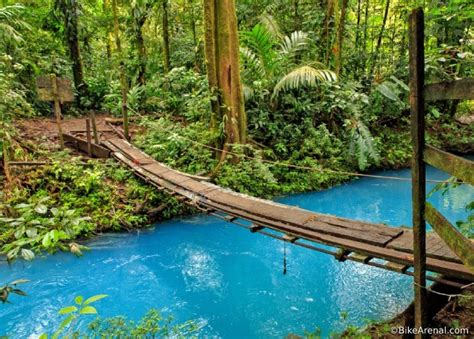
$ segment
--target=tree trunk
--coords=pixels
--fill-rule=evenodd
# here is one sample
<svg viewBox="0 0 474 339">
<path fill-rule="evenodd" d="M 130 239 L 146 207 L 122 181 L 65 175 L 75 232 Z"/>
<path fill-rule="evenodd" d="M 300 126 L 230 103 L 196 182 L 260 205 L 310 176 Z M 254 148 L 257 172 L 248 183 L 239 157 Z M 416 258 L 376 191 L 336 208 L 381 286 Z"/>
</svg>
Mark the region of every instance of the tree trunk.
<svg viewBox="0 0 474 339">
<path fill-rule="evenodd" d="M 359 45 L 360 31 L 361 12 L 361 0 L 358 0 L 357 5 L 357 15 L 356 24 L 356 28 L 355 45 L 357 49 Z"/>
<path fill-rule="evenodd" d="M 169 71 L 170 69 L 170 52 L 169 29 L 169 25 L 168 0 L 163 0 L 162 5 L 163 10 L 162 19 L 162 25 L 163 53 L 163 62 L 164 72 L 166 75 Z"/>
<path fill-rule="evenodd" d="M 198 37 L 196 21 L 197 21 L 193 0 L 189 0 L 188 3 L 190 26 L 193 38 L 194 54 L 195 55 L 194 60 L 194 68 L 196 72 L 201 73 L 200 68 L 201 68 L 199 62 L 202 51 L 201 45 L 200 45 Z"/>
<path fill-rule="evenodd" d="M 112 52 L 112 36 L 108 26 L 107 25 L 106 40 L 106 51 L 107 59 L 110 60 L 111 60 Z M 109 0 L 104 0 L 103 3 L 103 11 L 106 16 L 109 11 L 110 7 L 110 3 Z"/>
<path fill-rule="evenodd" d="M 217 94 L 217 100 L 212 103 L 211 128 L 216 129 L 219 118 L 224 119 L 225 133 L 225 141 L 224 150 L 227 150 L 229 144 L 241 143 L 246 143 L 246 134 L 247 124 L 240 78 L 239 57 L 239 44 L 234 0 L 212 0 L 204 2 L 205 43 L 206 61 L 209 85 L 212 92 Z"/>
<path fill-rule="evenodd" d="M 138 2 L 133 4 L 132 9 L 133 31 L 137 54 L 138 67 L 137 84 L 143 86 L 144 86 L 146 81 L 145 79 L 147 59 L 147 55 L 143 33 L 143 26 L 145 25 L 148 15 L 151 4 L 149 1 L 145 1 L 141 3 Z"/>
<path fill-rule="evenodd" d="M 136 42 L 138 57 L 139 65 L 137 83 L 140 85 L 144 86 L 146 82 L 145 78 L 146 68 L 146 49 L 143 35 L 142 28 L 146 20 L 140 20 L 136 29 Z"/>
<path fill-rule="evenodd" d="M 83 66 L 79 43 L 78 22 L 79 24 L 78 13 L 78 9 L 77 0 L 66 0 L 60 5 L 65 19 L 65 32 L 71 63 L 72 61 L 72 68 L 74 83 L 78 96 L 77 104 L 79 108 L 83 109 L 82 100 L 80 100 L 88 95 L 87 85 L 84 80 Z"/>
<path fill-rule="evenodd" d="M 332 19 L 334 12 L 334 1 L 336 0 L 328 0 L 327 3 L 327 9 L 324 21 L 324 25 L 323 38 L 322 40 L 326 47 L 325 52 L 325 58 L 326 64 L 329 64 L 330 54 L 331 54 L 330 47 L 331 43 L 330 42 L 330 32 Z"/>
<path fill-rule="evenodd" d="M 356 30 L 355 41 L 354 46 L 356 50 L 357 60 L 355 63 L 354 68 L 354 77 L 357 78 L 359 74 L 359 69 L 361 61 L 360 44 L 360 39 L 361 33 L 360 35 L 361 25 L 361 1 L 363 0 L 357 0 L 357 13 L 356 26 Z"/>
<path fill-rule="evenodd" d="M 339 76 L 342 66 L 342 51 L 344 35 L 345 27 L 346 10 L 348 2 L 348 0 L 342 0 L 342 4 L 340 18 L 337 32 L 336 47 L 336 56 L 335 54 L 336 60 L 336 67 L 335 65 L 336 74 Z"/>
<path fill-rule="evenodd" d="M 293 12 L 294 18 L 293 17 L 294 25 L 294 31 L 298 31 L 302 30 L 302 17 L 299 13 L 299 0 L 293 0 L 294 14 Z"/>
<path fill-rule="evenodd" d="M 364 18 L 364 29 L 363 33 L 362 54 L 362 63 L 361 67 L 364 74 L 366 69 L 367 58 L 366 53 L 367 55 L 367 50 L 368 24 L 369 12 L 370 4 L 370 0 L 366 0 L 366 4 Z"/>
<path fill-rule="evenodd" d="M 124 64 L 119 31 L 118 10 L 117 5 L 117 0 L 112 0 L 112 5 L 114 24 L 114 32 L 117 52 L 119 60 L 120 82 L 121 86 L 122 102 L 122 108 L 121 106 L 123 121 L 123 127 L 125 136 L 128 141 L 130 139 L 129 130 L 128 108 L 127 103 L 128 85 L 125 70 L 125 66 Z"/>
<path fill-rule="evenodd" d="M 373 59 L 370 70 L 369 75 L 372 80 L 374 77 L 374 73 L 378 58 L 378 54 L 380 49 L 385 28 L 388 16 L 390 4 L 390 0 L 387 0 L 385 8 L 384 16 L 382 24 L 377 41 L 376 47 L 374 52 Z"/>
</svg>

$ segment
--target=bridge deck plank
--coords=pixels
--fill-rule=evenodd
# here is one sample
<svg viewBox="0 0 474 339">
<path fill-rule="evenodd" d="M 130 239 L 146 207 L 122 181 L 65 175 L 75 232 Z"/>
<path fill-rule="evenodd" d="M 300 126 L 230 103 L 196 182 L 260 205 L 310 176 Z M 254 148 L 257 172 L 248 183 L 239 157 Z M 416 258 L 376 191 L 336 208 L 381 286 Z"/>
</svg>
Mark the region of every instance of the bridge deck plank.
<svg viewBox="0 0 474 339">
<path fill-rule="evenodd" d="M 448 261 L 453 262 L 461 262 L 459 258 L 454 254 L 439 236 L 433 233 L 429 233 L 427 236 L 427 241 L 426 246 L 427 256 L 430 257 Z M 386 247 L 409 253 L 413 253 L 413 234 L 411 230 L 406 230 L 400 237 L 390 242 Z"/>
</svg>

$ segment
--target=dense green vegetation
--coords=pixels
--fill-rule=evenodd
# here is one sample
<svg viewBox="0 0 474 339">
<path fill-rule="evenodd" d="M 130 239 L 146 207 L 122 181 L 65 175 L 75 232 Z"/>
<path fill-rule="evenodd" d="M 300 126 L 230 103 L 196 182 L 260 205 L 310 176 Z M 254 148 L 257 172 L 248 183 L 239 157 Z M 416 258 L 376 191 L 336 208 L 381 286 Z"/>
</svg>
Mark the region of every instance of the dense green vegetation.
<svg viewBox="0 0 474 339">
<path fill-rule="evenodd" d="M 176 199 L 143 183 L 113 160 L 91 160 L 67 150 L 61 151 L 52 135 L 32 136 L 20 126 L 23 119 L 52 118 L 51 105 L 38 99 L 37 77 L 51 74 L 70 79 L 74 86 L 75 102 L 61 105 L 65 118 L 86 116 L 91 111 L 123 119 L 123 133 L 154 158 L 184 172 L 210 177 L 214 183 L 240 192 L 262 197 L 324 189 L 356 178 L 353 174 L 378 169 L 400 168 L 408 165 L 411 157 L 410 116 L 408 101 L 408 52 L 407 17 L 412 8 L 423 5 L 426 15 L 426 64 L 427 82 L 473 77 L 473 8 L 470 0 L 427 1 L 375 0 L 240 0 L 203 1 L 199 0 L 1 0 L 0 5 L 0 145 L 2 191 L 0 195 L 0 253 L 9 261 L 19 257 L 30 260 L 40 253 L 64 250 L 80 255 L 83 249 L 80 240 L 102 232 L 128 230 L 146 225 L 156 219 L 165 219 L 194 212 Z M 462 122 L 473 114 L 473 102 L 431 102 L 426 108 L 428 131 L 427 142 L 442 149 L 463 153 L 474 152 L 474 124 Z M 97 336 L 142 333 L 142 326 L 117 319 L 91 325 Z M 474 219 L 473 215 L 457 224 L 464 234 L 473 237 Z M 18 168 L 8 164 L 13 161 L 45 161 L 44 165 Z M 148 315 L 154 323 L 163 320 L 159 314 Z M 136 132 L 129 132 L 129 119 Z"/>
<path fill-rule="evenodd" d="M 127 230 L 149 224 L 150 220 L 146 212 L 157 206 L 162 206 L 161 218 L 168 218 L 186 213 L 186 209 L 177 200 L 162 193 L 139 181 L 128 171 L 111 161 L 103 163 L 96 161 L 82 162 L 77 158 L 67 159 L 67 163 L 64 162 L 66 155 L 58 154 L 58 158 L 49 165 L 30 172 L 22 178 L 21 184 L 8 192 L 8 198 L 3 200 L 0 207 L 9 216 L 0 220 L 1 237 L 0 241 L 1 251 L 10 260 L 20 255 L 27 260 L 34 258 L 34 252 L 47 251 L 52 252 L 58 249 L 68 250 L 80 256 L 82 246 L 72 241 L 77 238 L 84 238 L 101 232 Z"/>
</svg>

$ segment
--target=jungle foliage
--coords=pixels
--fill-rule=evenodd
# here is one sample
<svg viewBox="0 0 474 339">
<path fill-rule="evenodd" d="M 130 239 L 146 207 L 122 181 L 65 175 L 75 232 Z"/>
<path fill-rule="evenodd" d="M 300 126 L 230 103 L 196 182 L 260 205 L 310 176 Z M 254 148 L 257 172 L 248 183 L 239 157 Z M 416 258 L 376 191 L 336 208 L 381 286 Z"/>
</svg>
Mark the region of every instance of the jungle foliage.
<svg viewBox="0 0 474 339">
<path fill-rule="evenodd" d="M 8 196 L 2 196 L 0 207 L 0 253 L 10 260 L 20 257 L 26 260 L 34 259 L 35 253 L 48 252 L 52 253 L 60 249 L 80 255 L 85 247 L 77 243 L 74 239 L 84 239 L 103 232 L 129 230 L 149 224 L 150 220 L 147 212 L 158 205 L 163 206 L 160 217 L 165 219 L 190 212 L 175 199 L 158 191 L 136 179 L 129 171 L 112 161 L 105 162 L 91 161 L 86 164 L 77 158 L 70 159 L 68 154 L 63 154 L 48 165 L 28 173 L 17 187 L 9 192 Z M 63 160 L 68 156 L 68 162 Z"/>
</svg>

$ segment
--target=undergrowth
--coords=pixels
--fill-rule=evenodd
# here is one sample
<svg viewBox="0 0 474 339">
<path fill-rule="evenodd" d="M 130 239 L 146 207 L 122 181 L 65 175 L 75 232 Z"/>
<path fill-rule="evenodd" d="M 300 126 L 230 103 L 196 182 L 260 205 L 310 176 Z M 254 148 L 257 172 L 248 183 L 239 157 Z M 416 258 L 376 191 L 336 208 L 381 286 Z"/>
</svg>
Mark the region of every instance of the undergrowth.
<svg viewBox="0 0 474 339">
<path fill-rule="evenodd" d="M 17 185 L 6 194 L 2 195 L 0 203 L 0 254 L 6 255 L 8 261 L 20 256 L 29 260 L 42 251 L 54 252 L 59 249 L 71 251 L 76 254 L 81 254 L 81 246 L 75 243 L 75 239 L 83 239 L 102 232 L 129 230 L 149 224 L 150 220 L 147 211 L 161 205 L 159 218 L 168 219 L 185 213 L 189 213 L 189 209 L 185 207 L 175 199 L 140 181 L 131 172 L 112 160 L 104 161 L 94 160 L 84 163 L 81 159 L 55 154 L 61 158 L 52 159 L 51 164 L 28 172 Z"/>
</svg>

